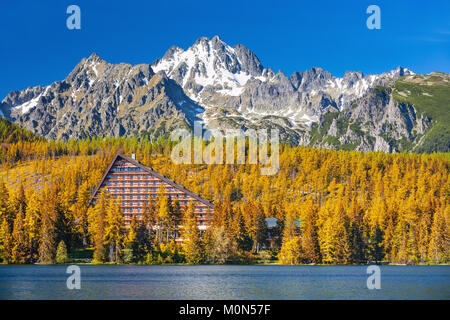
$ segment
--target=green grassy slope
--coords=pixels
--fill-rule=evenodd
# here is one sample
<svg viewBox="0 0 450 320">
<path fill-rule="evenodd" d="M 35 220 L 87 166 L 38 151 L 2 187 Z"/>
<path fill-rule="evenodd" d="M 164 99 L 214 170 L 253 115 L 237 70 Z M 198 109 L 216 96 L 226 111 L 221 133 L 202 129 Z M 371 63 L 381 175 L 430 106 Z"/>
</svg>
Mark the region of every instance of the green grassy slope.
<svg viewBox="0 0 450 320">
<path fill-rule="evenodd" d="M 419 152 L 450 152 L 450 92 L 449 75 L 441 73 L 434 73 L 430 75 L 417 75 L 412 78 L 398 80 L 395 84 L 394 97 L 397 101 L 414 105 L 419 114 L 423 114 L 432 119 L 432 127 L 426 132 L 419 145 L 412 151 Z"/>
</svg>

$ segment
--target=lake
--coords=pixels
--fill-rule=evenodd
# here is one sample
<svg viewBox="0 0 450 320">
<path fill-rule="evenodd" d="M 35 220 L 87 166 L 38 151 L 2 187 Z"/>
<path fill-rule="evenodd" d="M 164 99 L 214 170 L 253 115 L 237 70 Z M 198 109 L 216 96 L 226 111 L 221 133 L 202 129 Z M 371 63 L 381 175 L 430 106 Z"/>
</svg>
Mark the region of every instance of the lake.
<svg viewBox="0 0 450 320">
<path fill-rule="evenodd" d="M 187 266 L 104 266 L 80 265 L 81 273 L 81 290 L 67 290 L 66 281 L 70 274 L 65 273 L 67 266 L 49 266 L 33 265 L 15 266 L 1 265 L 0 270 L 0 299 L 273 299 L 277 300 L 282 299 L 450 299 L 450 266 L 381 266 L 381 289 L 368 290 L 366 282 L 369 276 L 366 272 L 368 266 L 284 266 L 276 265 L 242 266 L 231 265 Z"/>
</svg>

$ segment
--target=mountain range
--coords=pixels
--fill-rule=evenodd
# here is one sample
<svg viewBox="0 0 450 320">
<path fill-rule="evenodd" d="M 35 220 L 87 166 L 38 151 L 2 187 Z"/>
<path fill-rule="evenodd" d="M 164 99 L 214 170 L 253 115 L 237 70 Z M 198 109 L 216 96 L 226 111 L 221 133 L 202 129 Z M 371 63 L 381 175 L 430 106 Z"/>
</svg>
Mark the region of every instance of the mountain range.
<svg viewBox="0 0 450 320">
<path fill-rule="evenodd" d="M 151 64 L 110 64 L 95 54 L 81 60 L 66 78 L 44 87 L 38 86 L 11 92 L 0 102 L 0 115 L 40 136 L 50 139 L 84 138 L 98 136 L 147 136 L 156 137 L 181 127 L 191 129 L 195 120 L 203 121 L 205 127 L 224 130 L 228 128 L 278 128 L 283 141 L 307 146 L 347 150 L 401 152 L 450 152 L 450 101 L 449 74 L 435 72 L 424 75 L 416 75 L 409 69 L 401 67 L 381 74 L 364 75 L 360 72 L 347 71 L 341 79 L 320 68 L 314 68 L 287 76 L 281 71 L 275 73 L 272 69 L 264 67 L 256 55 L 243 45 L 230 46 L 216 36 L 211 39 L 202 37 L 186 50 L 175 46 L 169 49 L 165 55 Z"/>
</svg>

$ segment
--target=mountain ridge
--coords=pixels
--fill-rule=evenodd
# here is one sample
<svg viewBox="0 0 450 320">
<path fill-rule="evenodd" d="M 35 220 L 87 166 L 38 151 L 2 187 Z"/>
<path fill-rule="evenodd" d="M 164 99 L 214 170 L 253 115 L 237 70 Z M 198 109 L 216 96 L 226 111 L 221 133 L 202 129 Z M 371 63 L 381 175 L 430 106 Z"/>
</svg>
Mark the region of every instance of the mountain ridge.
<svg viewBox="0 0 450 320">
<path fill-rule="evenodd" d="M 30 131 L 50 139 L 82 138 L 96 136 L 129 136 L 145 134 L 155 137 L 180 127 L 191 128 L 195 120 L 201 120 L 207 128 L 217 128 L 223 130 L 230 128 L 279 128 L 282 140 L 295 144 L 336 149 L 392 152 L 420 150 L 421 139 L 430 131 L 434 124 L 433 116 L 419 112 L 413 103 L 400 99 L 396 87 L 398 80 L 409 84 L 426 75 L 415 75 L 410 69 L 401 67 L 376 75 L 366 75 L 357 71 L 347 71 L 341 79 L 318 67 L 302 72 L 297 71 L 288 77 L 281 70 L 275 74 L 272 69 L 264 67 L 256 55 L 242 44 L 230 46 L 216 36 L 211 39 L 202 37 L 186 50 L 174 45 L 160 58 L 150 64 L 131 65 L 126 63 L 110 64 L 95 53 L 81 60 L 64 80 L 57 81 L 45 87 L 39 86 L 11 92 L 4 98 L 0 105 L 2 115 Z M 444 113 L 449 107 L 445 96 L 448 86 L 448 75 L 442 73 L 440 86 L 444 88 Z M 446 138 L 436 148 L 427 151 L 448 151 Z"/>
</svg>

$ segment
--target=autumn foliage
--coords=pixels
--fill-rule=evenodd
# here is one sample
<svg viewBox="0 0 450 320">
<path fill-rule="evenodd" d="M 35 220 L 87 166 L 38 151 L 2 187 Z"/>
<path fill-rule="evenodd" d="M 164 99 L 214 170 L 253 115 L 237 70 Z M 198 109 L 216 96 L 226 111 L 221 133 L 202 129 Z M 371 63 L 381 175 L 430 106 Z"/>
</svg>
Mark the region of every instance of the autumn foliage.
<svg viewBox="0 0 450 320">
<path fill-rule="evenodd" d="M 394 263 L 448 263 L 450 255 L 450 204 L 449 154 L 394 154 L 333 151 L 300 147 L 280 146 L 280 171 L 272 176 L 261 175 L 259 165 L 175 165 L 170 160 L 171 143 L 163 139 L 158 140 L 112 138 L 62 142 L 19 140 L 0 148 L 1 173 L 0 180 L 0 257 L 4 263 L 55 263 L 58 244 L 64 243 L 69 254 L 84 248 L 92 248 L 94 263 L 114 262 L 153 263 L 176 262 L 199 263 L 252 263 L 267 254 L 285 264 L 314 263 L 345 264 L 387 261 Z M 148 207 L 142 220 L 133 219 L 131 230 L 125 233 L 120 207 L 105 194 L 96 205 L 86 210 L 91 194 L 117 150 L 126 154 L 135 153 L 139 161 L 214 203 L 213 225 L 206 233 L 196 230 L 192 206 L 183 212 L 169 199 L 160 197 Z M 265 218 L 277 218 L 277 224 L 268 229 Z M 184 239 L 182 246 L 174 241 L 177 236 Z"/>
</svg>

